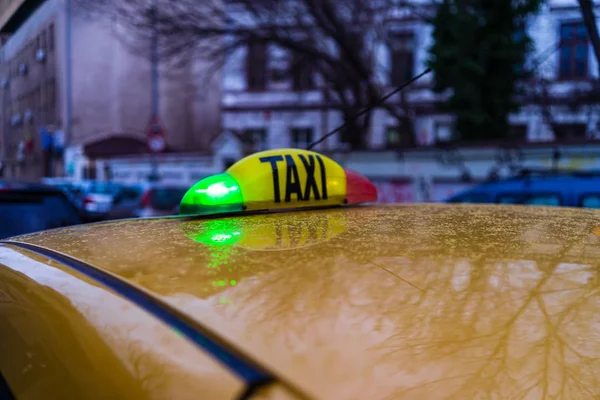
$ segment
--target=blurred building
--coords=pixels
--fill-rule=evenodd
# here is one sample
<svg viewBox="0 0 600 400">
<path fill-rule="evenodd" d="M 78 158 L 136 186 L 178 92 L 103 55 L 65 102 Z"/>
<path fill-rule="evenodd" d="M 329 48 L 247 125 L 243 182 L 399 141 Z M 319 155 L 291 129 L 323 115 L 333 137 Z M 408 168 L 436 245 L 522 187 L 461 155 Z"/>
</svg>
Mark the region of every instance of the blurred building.
<svg viewBox="0 0 600 400">
<path fill-rule="evenodd" d="M 254 141 L 256 148 L 289 146 L 302 146 L 342 123 L 340 113 L 327 107 L 326 92 L 319 86 L 316 77 L 305 79 L 298 70 L 293 74 L 285 74 L 285 67 L 274 61 L 281 58 L 276 48 L 257 42 L 232 55 L 225 70 L 223 93 L 223 128 L 240 131 Z M 540 108 L 525 99 L 521 112 L 511 116 L 511 139 L 519 142 L 546 142 L 554 140 L 554 132 L 558 132 L 560 139 L 591 139 L 600 136 L 600 112 L 590 112 L 589 107 L 574 108 L 569 106 L 572 90 L 590 88 L 591 80 L 598 77 L 598 67 L 591 48 L 576 0 L 549 0 L 537 17 L 530 20 L 526 28 L 536 44 L 532 57 L 539 65 L 539 75 L 550 80 L 549 92 L 556 126 L 549 127 L 543 119 Z M 373 67 L 381 71 L 383 81 L 388 83 L 390 90 L 426 69 L 428 50 L 432 43 L 432 27 L 408 8 L 394 12 L 388 24 L 391 46 L 382 46 L 379 52 L 380 58 Z M 452 116 L 441 113 L 438 106 L 443 97 L 431 91 L 432 73 L 422 78 L 407 90 L 411 109 L 416 114 L 414 134 L 419 145 L 426 146 L 452 141 Z M 393 149 L 406 147 L 402 140 L 404 134 L 394 118 L 383 110 L 377 110 L 372 120 L 369 135 L 369 150 Z M 322 148 L 340 149 L 339 138 L 332 137 Z M 432 3 L 414 0 L 415 4 L 430 9 Z M 600 1 L 596 13 L 600 16 Z"/>
<path fill-rule="evenodd" d="M 111 20 L 92 20 L 85 11 L 76 8 L 77 2 L 66 0 L 3 0 L 0 4 L 0 31 L 2 35 L 0 74 L 2 85 L 1 130 L 1 145 L 5 176 L 25 178 L 65 174 L 93 178 L 98 175 L 94 160 L 148 153 L 146 134 L 152 115 L 152 66 L 150 61 L 151 47 L 128 47 L 118 37 L 128 34 Z M 206 87 L 201 87 L 205 82 L 199 78 L 203 67 L 199 62 L 191 61 L 176 68 L 160 63 L 159 110 L 160 121 L 165 129 L 167 142 L 166 152 L 206 152 L 219 131 L 220 83 L 218 76 Z M 66 149 L 53 151 L 46 133 L 59 132 L 54 143 Z M 66 165 L 66 171 L 61 171 L 61 165 Z"/>
<path fill-rule="evenodd" d="M 423 77 L 406 90 L 415 125 L 416 147 L 407 146 L 403 139 L 406 135 L 395 119 L 383 109 L 375 111 L 371 121 L 367 149 L 347 153 L 339 135 L 334 135 L 317 148 L 322 151 L 329 151 L 342 163 L 367 175 L 377 183 L 381 197 L 390 202 L 404 202 L 442 199 L 492 176 L 506 174 L 509 166 L 521 165 L 550 167 L 556 157 L 556 146 L 560 147 L 559 166 L 600 169 L 600 118 L 600 104 L 572 104 L 573 94 L 580 90 L 590 90 L 594 81 L 598 81 L 598 69 L 576 0 L 549 0 L 535 18 L 530 19 L 525 27 L 534 41 L 535 47 L 529 64 L 536 62 L 538 77 L 548 78 L 546 110 L 542 109 L 539 100 L 523 96 L 521 112 L 510 116 L 510 130 L 505 143 L 471 146 L 453 145 L 453 117 L 440 111 L 440 104 L 444 97 L 432 91 L 432 74 Z M 232 54 L 224 71 L 222 107 L 223 128 L 240 133 L 251 151 L 289 146 L 302 147 L 343 123 L 341 113 L 328 107 L 327 94 L 315 76 L 308 78 L 297 73 L 286 73 L 287 65 L 281 65 L 281 50 L 257 42 Z M 426 69 L 428 50 L 432 43 L 432 27 L 414 12 L 416 5 L 424 12 L 431 11 L 432 1 L 412 0 L 413 6 L 390 11 L 388 27 L 391 46 L 381 46 L 374 67 L 380 70 L 382 81 L 387 83 L 389 91 Z M 596 15 L 600 17 L 600 2 L 596 1 Z M 545 118 L 543 111 L 549 111 L 552 121 Z"/>
</svg>

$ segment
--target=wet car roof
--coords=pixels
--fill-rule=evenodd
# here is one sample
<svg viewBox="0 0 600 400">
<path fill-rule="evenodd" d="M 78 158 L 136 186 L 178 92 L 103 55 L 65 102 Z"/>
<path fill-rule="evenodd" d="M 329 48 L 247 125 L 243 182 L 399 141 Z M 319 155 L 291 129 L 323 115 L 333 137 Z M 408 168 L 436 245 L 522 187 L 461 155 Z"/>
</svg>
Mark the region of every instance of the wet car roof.
<svg viewBox="0 0 600 400">
<path fill-rule="evenodd" d="M 547 393 L 559 399 L 600 396 L 600 295 L 600 213 L 591 210 L 536 207 L 467 205 L 411 205 L 344 208 L 198 219 L 188 218 L 134 220 L 78 226 L 14 239 L 59 251 L 114 273 L 166 301 L 202 323 L 208 325 L 258 359 L 322 398 L 470 398 L 481 396 L 511 399 Z"/>
</svg>

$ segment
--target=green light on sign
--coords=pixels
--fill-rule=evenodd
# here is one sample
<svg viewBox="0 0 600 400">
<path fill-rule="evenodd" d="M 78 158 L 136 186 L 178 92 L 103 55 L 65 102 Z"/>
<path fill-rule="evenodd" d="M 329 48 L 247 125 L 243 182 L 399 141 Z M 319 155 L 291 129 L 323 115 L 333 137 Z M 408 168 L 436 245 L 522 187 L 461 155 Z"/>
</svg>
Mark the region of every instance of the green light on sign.
<svg viewBox="0 0 600 400">
<path fill-rule="evenodd" d="M 193 185 L 183 197 L 180 208 L 180 214 L 186 215 L 201 214 L 209 214 L 225 212 L 234 212 L 243 210 L 243 197 L 239 186 L 235 179 L 227 173 L 223 173 L 206 178 Z"/>
</svg>

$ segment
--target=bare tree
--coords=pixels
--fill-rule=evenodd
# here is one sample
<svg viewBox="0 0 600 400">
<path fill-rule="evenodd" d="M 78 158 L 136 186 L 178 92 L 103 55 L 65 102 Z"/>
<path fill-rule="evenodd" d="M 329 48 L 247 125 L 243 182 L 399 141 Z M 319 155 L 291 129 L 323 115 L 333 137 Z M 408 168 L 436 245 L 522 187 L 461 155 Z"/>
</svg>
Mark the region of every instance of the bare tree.
<svg viewBox="0 0 600 400">
<path fill-rule="evenodd" d="M 556 140 L 566 140 L 571 139 L 571 132 L 561 128 L 558 116 L 561 111 L 572 114 L 585 114 L 588 121 L 592 115 L 600 112 L 600 79 L 594 79 L 575 83 L 567 93 L 558 94 L 554 91 L 553 78 L 554 70 L 552 66 L 545 65 L 546 61 L 555 56 L 559 49 L 559 43 L 556 42 L 538 54 L 526 65 L 528 79 L 523 84 L 520 88 L 520 99 L 523 103 L 535 106 L 540 113 L 544 124 L 553 134 Z M 599 127 L 591 127 L 592 134 L 600 134 Z"/>
<path fill-rule="evenodd" d="M 388 24 L 396 18 L 393 14 L 400 9 L 418 19 L 425 20 L 427 16 L 425 9 L 413 6 L 399 7 L 394 0 L 353 0 L 341 2 L 330 0 L 221 0 L 198 2 L 194 0 L 77 0 L 89 10 L 107 12 L 136 32 L 135 40 L 147 43 L 157 31 L 160 37 L 160 57 L 178 62 L 198 55 L 212 63 L 211 71 L 220 69 L 227 58 L 241 49 L 258 42 L 267 43 L 270 49 L 281 49 L 289 74 L 302 69 L 315 76 L 315 85 L 328 92 L 328 107 L 339 110 L 348 128 L 342 134 L 354 149 L 364 147 L 368 128 L 372 119 L 372 111 L 357 119 L 353 117 L 366 108 L 374 107 L 388 86 L 385 78 L 388 68 L 380 62 L 382 51 L 389 43 Z M 403 142 L 411 146 L 415 141 L 413 125 L 414 115 L 405 94 L 400 93 L 381 106 L 395 117 L 405 136 Z"/>
<path fill-rule="evenodd" d="M 588 33 L 597 62 L 598 60 L 599 76 L 600 74 L 600 35 L 596 20 L 596 16 L 594 11 L 594 7 L 593 0 L 578 0 L 584 23 L 588 32 Z"/>
</svg>

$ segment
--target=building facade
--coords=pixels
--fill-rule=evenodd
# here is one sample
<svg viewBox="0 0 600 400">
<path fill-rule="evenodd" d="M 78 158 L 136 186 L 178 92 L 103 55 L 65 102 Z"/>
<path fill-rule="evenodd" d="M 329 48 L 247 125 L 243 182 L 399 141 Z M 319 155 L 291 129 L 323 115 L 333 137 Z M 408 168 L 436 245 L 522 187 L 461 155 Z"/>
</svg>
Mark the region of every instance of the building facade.
<svg viewBox="0 0 600 400">
<path fill-rule="evenodd" d="M 492 177 L 508 175 L 517 167 L 596 169 L 600 164 L 600 102 L 575 105 L 570 102 L 577 91 L 590 90 L 599 79 L 599 66 L 593 54 L 576 0 L 549 0 L 538 15 L 528 21 L 525 27 L 534 41 L 534 49 L 527 66 L 535 69 L 538 79 L 548 80 L 544 87 L 548 102 L 542 108 L 538 98 L 523 95 L 520 111 L 510 116 L 510 141 L 474 147 L 453 144 L 453 116 L 439 111 L 444 97 L 432 91 L 432 74 L 427 75 L 406 89 L 408 101 L 414 113 L 414 131 L 416 147 L 406 147 L 402 141 L 402 133 L 395 118 L 383 109 L 375 110 L 369 129 L 366 150 L 347 152 L 339 134 L 330 137 L 316 149 L 328 153 L 345 166 L 364 174 L 373 180 L 378 188 L 381 202 L 440 201 L 458 192 Z M 326 91 L 317 84 L 306 85 L 292 73 L 282 74 L 275 60 L 280 59 L 277 48 L 256 49 L 249 46 L 232 54 L 224 71 L 222 107 L 223 129 L 241 133 L 251 145 L 250 151 L 282 147 L 302 147 L 342 124 L 342 113 L 328 107 Z M 394 17 L 388 23 L 390 35 L 394 38 L 391 47 L 380 47 L 374 68 L 379 68 L 388 92 L 425 69 L 429 49 L 432 44 L 432 26 L 415 16 L 412 8 L 393 10 Z M 600 2 L 596 2 L 596 15 L 600 17 Z M 413 5 L 433 4 L 414 0 Z"/>
<path fill-rule="evenodd" d="M 225 70 L 222 105 L 223 128 L 239 131 L 255 140 L 257 148 L 268 147 L 301 146 L 341 124 L 342 118 L 339 112 L 328 108 L 324 90 L 316 85 L 304 85 L 296 76 L 280 74 L 274 61 L 277 57 L 275 48 L 259 49 L 250 46 L 233 53 Z M 526 27 L 535 44 L 531 62 L 535 62 L 539 77 L 550 80 L 548 91 L 552 98 L 551 110 L 554 120 L 546 121 L 537 103 L 530 98 L 524 98 L 521 111 L 511 116 L 511 137 L 518 142 L 550 142 L 556 139 L 592 139 L 600 136 L 600 110 L 598 105 L 580 107 L 575 110 L 567 104 L 574 90 L 589 88 L 592 80 L 598 79 L 598 66 L 591 49 L 576 0 L 549 0 L 538 15 L 527 23 Z M 412 14 L 408 9 L 398 9 L 388 24 L 393 40 L 391 46 L 381 48 L 374 66 L 381 70 L 382 79 L 390 90 L 426 69 L 428 50 L 432 44 L 432 26 Z M 407 89 L 409 103 L 415 113 L 415 142 L 422 146 L 429 146 L 453 140 L 453 117 L 440 112 L 438 105 L 444 98 L 431 90 L 432 74 L 428 74 Z M 374 112 L 368 136 L 368 150 L 394 149 L 402 146 L 400 133 L 395 119 L 383 109 Z M 339 138 L 331 137 L 321 148 L 338 149 L 341 144 Z M 596 15 L 600 15 L 600 1 L 596 9 Z M 253 62 L 247 62 L 249 55 Z"/>
<path fill-rule="evenodd" d="M 153 114 L 154 91 L 150 46 L 129 47 L 121 38 L 131 34 L 113 20 L 90 15 L 77 7 L 78 3 L 70 0 L 21 1 L 13 0 L 14 5 L 0 14 L 0 31 L 4 32 L 0 70 L 2 82 L 2 158 L 4 165 L 4 176 L 28 179 L 56 175 L 81 175 L 81 171 L 74 171 L 75 166 L 86 165 L 85 177 L 93 178 L 97 175 L 94 159 L 148 153 L 146 136 Z M 220 131 L 220 79 L 202 80 L 203 61 L 193 60 L 174 69 L 169 63 L 159 61 L 158 116 L 166 134 L 167 152 L 199 152 L 209 150 L 211 142 Z M 30 10 L 24 18 L 23 8 Z"/>
</svg>

